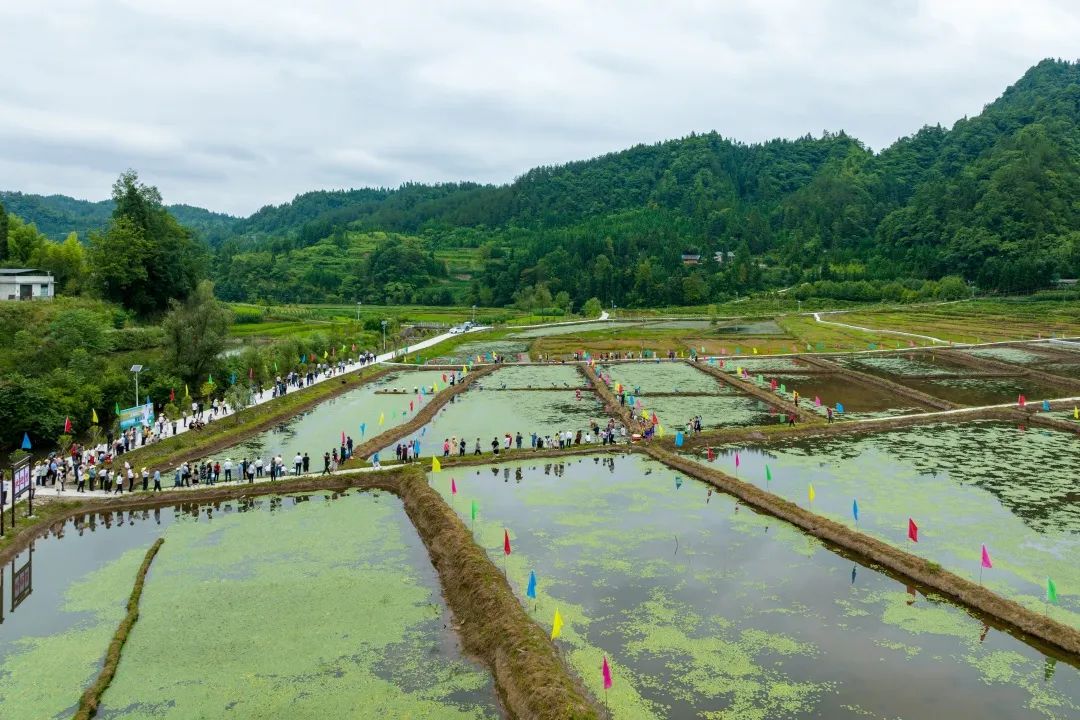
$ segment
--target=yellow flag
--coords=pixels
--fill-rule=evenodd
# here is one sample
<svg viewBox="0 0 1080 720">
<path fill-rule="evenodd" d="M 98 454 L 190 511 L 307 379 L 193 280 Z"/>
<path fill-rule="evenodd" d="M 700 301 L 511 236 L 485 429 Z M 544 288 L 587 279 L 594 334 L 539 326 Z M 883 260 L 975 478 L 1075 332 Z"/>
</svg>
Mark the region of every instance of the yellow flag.
<svg viewBox="0 0 1080 720">
<path fill-rule="evenodd" d="M 463 375 L 467 373 L 467 369 L 465 365 L 462 366 L 462 371 L 461 371 Z"/>
<path fill-rule="evenodd" d="M 98 417 L 96 413 L 96 409 L 92 409 L 92 424 L 98 424 Z"/>
<path fill-rule="evenodd" d="M 658 425 L 658 429 L 657 433 L 660 438 L 662 438 L 665 436 L 665 432 L 663 427 L 662 425 Z"/>
<path fill-rule="evenodd" d="M 752 348 L 753 354 L 758 354 L 758 349 L 755 347 Z"/>
<path fill-rule="evenodd" d="M 384 423 L 385 417 L 384 418 L 384 413 L 380 413 L 378 423 L 381 427 Z"/>
<path fill-rule="evenodd" d="M 324 359 L 327 359 L 328 357 L 328 351 L 324 350 Z"/>
<path fill-rule="evenodd" d="M 433 456 L 432 461 L 431 472 L 436 473 L 441 472 L 441 464 L 437 457 Z"/>
<path fill-rule="evenodd" d="M 433 388 L 435 393 L 439 392 L 438 382 L 437 381 L 433 383 Z"/>
<path fill-rule="evenodd" d="M 809 485 L 808 494 L 809 500 L 812 504 L 815 498 L 815 491 L 811 482 Z"/>
<path fill-rule="evenodd" d="M 551 633 L 551 639 L 553 640 L 561 636 L 561 633 L 563 625 L 563 621 L 558 610 L 556 610 L 554 616 L 553 625 Z"/>
<path fill-rule="evenodd" d="M 739 365 L 736 369 L 736 374 L 739 376 L 743 375 L 742 374 L 742 367 L 740 366 Z"/>
<path fill-rule="evenodd" d="M 1080 409 L 1076 406 L 1074 406 L 1074 419 L 1076 419 L 1080 420 Z"/>
</svg>

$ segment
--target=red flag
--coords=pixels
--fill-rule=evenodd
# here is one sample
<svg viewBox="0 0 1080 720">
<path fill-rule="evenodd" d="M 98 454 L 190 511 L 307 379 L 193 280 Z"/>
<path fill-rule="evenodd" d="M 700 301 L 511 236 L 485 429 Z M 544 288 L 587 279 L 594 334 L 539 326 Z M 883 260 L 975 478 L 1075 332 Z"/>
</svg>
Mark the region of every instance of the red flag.
<svg viewBox="0 0 1080 720">
<path fill-rule="evenodd" d="M 715 455 L 713 450 L 710 446 L 707 451 L 707 458 L 709 462 L 714 461 L 715 457 Z"/>
<path fill-rule="evenodd" d="M 908 534 L 908 538 L 913 542 L 918 542 L 918 528 L 914 521 L 909 517 Z"/>
<path fill-rule="evenodd" d="M 508 531 L 504 528 L 504 554 L 508 556 L 511 552 L 510 540 L 508 535 Z"/>
<path fill-rule="evenodd" d="M 412 412 L 414 408 L 414 402 L 410 400 L 409 407 L 410 412 Z"/>
<path fill-rule="evenodd" d="M 175 400 L 175 391 L 171 387 L 170 392 L 170 402 L 174 402 Z"/>
<path fill-rule="evenodd" d="M 609 690 L 612 686 L 612 680 L 610 668 L 606 656 L 604 656 L 603 661 L 602 668 L 603 686 L 605 691 Z"/>
<path fill-rule="evenodd" d="M 1018 404 L 1021 408 L 1025 407 L 1026 403 L 1026 399 L 1024 395 L 1020 394 L 1018 397 Z"/>
<path fill-rule="evenodd" d="M 986 568 L 993 568 L 991 561 L 988 551 L 984 543 L 981 550 L 981 567 Z"/>
<path fill-rule="evenodd" d="M 451 478 L 451 489 L 452 495 L 456 495 L 457 493 L 456 483 L 454 479 L 455 478 Z"/>
<path fill-rule="evenodd" d="M 655 412 L 654 412 L 652 416 L 652 425 L 656 427 L 659 423 L 658 417 Z"/>
<path fill-rule="evenodd" d="M 64 433 L 69 435 L 72 431 L 72 425 L 69 417 L 67 417 L 65 421 L 64 428 Z"/>
</svg>

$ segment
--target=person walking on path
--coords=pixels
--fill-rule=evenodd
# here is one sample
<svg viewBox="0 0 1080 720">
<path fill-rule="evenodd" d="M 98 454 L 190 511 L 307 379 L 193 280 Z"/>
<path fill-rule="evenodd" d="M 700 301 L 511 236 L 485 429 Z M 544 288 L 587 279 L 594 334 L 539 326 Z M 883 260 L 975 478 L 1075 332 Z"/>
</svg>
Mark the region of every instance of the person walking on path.
<svg viewBox="0 0 1080 720">
<path fill-rule="evenodd" d="M 331 457 L 329 451 L 324 454 L 324 467 L 322 475 L 331 475 L 330 471 Z"/>
<path fill-rule="evenodd" d="M 225 475 L 225 481 L 230 482 L 232 478 L 232 462 L 230 458 L 227 458 L 223 466 Z"/>
<path fill-rule="evenodd" d="M 302 466 L 302 470 L 305 475 L 310 471 L 310 459 L 307 452 L 303 453 Z"/>
<path fill-rule="evenodd" d="M 160 470 L 155 470 L 153 475 L 154 483 L 154 491 L 158 492 L 162 491 L 161 482 L 161 475 Z"/>
<path fill-rule="evenodd" d="M 294 458 L 294 476 L 299 476 L 301 473 L 303 459 L 300 453 L 298 451 Z"/>
</svg>

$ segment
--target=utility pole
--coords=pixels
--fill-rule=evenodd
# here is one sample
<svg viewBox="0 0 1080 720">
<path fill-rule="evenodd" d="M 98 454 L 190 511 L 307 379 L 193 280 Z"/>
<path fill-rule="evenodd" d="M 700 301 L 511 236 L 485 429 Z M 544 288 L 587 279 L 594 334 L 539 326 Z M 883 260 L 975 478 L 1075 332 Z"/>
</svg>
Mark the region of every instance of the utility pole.
<svg viewBox="0 0 1080 720">
<path fill-rule="evenodd" d="M 143 366 L 137 364 L 132 366 L 130 370 L 135 376 L 135 403 L 133 407 L 140 404 L 139 400 L 138 379 L 139 374 L 143 368 Z"/>
<path fill-rule="evenodd" d="M 356 315 L 356 321 L 359 322 L 360 318 L 360 311 L 362 303 L 361 301 L 357 301 L 356 306 L 357 306 Z"/>
<path fill-rule="evenodd" d="M 381 321 L 382 331 L 382 336 L 383 352 L 386 353 L 386 329 L 388 321 L 384 319 Z"/>
</svg>

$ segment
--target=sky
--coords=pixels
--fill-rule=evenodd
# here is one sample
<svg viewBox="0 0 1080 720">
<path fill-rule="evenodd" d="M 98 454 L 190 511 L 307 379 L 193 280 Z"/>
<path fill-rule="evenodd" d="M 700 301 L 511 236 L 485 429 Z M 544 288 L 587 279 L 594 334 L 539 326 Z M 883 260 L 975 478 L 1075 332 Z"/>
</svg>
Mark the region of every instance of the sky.
<svg viewBox="0 0 1080 720">
<path fill-rule="evenodd" d="M 170 203 L 185 203 L 242 216 L 310 190 L 464 180 L 505 184 L 532 167 L 579 160 L 628 147 L 711 130 L 744 143 L 844 130 L 877 150 L 929 123 L 947 126 L 976 113 L 1045 56 L 1076 60 L 1080 50 L 1080 4 L 1074 0 L 728 0 L 439 2 L 340 0 L 1 0 L 0 8 L 0 189 L 102 200 L 121 171 L 132 167 Z"/>
</svg>

